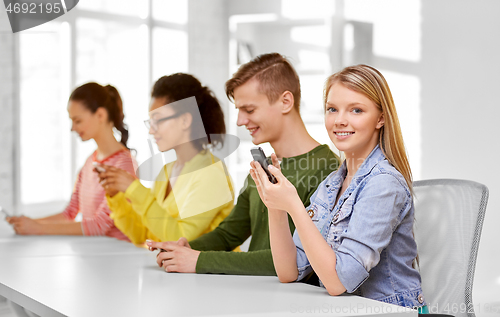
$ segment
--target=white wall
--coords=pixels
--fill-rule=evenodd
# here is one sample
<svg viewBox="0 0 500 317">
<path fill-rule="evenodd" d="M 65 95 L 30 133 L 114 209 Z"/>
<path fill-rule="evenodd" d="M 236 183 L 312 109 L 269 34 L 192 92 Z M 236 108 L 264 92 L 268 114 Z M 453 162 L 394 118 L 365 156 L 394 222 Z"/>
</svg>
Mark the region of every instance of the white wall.
<svg viewBox="0 0 500 317">
<path fill-rule="evenodd" d="M 461 1 L 449 0 L 445 1 L 423 0 L 422 5 L 422 60 L 419 66 L 421 75 L 422 169 L 422 178 L 456 178 L 473 180 L 489 186 L 490 194 L 478 257 L 474 294 L 474 299 L 500 302 L 500 232 L 498 228 L 500 221 L 500 184 L 498 180 L 500 176 L 499 156 L 500 152 L 500 143 L 497 139 L 500 135 L 500 100 L 497 94 L 500 86 L 500 20 L 497 16 L 500 12 L 500 2 L 495 0 L 471 1 Z"/>
<path fill-rule="evenodd" d="M 374 58 L 372 62 L 375 66 L 395 71 L 394 65 L 401 70 L 419 77 L 420 81 L 421 145 L 420 179 L 455 178 L 468 179 L 483 183 L 489 187 L 490 195 L 478 258 L 474 292 L 474 302 L 482 304 L 500 301 L 500 246 L 500 232 L 497 228 L 500 223 L 500 184 L 496 181 L 500 176 L 498 157 L 500 153 L 499 142 L 495 140 L 500 134 L 500 100 L 495 96 L 500 86 L 500 19 L 500 0 L 421 0 L 421 59 L 417 62 L 393 63 L 383 58 Z M 234 14 L 279 12 L 281 1 L 210 0 L 191 0 L 189 29 L 190 71 L 213 89 L 223 104 L 228 105 L 223 90 L 224 81 L 229 78 L 227 17 Z M 14 137 L 14 40 L 5 11 L 0 9 L 0 204 L 10 209 L 13 205 Z M 387 0 L 373 0 L 378 5 L 388 4 Z M 229 126 L 235 122 L 226 122 Z"/>
<path fill-rule="evenodd" d="M 14 205 L 14 190 L 15 186 L 14 179 L 14 133 L 15 129 L 14 110 L 14 100 L 15 96 L 14 92 L 15 52 L 14 35 L 12 34 L 6 11 L 2 9 L 0 11 L 0 205 L 12 212 Z"/>
<path fill-rule="evenodd" d="M 212 89 L 223 107 L 226 114 L 228 102 L 225 93 L 224 86 L 229 74 L 229 32 L 228 27 L 227 4 L 227 0 L 190 0 L 189 3 L 188 41 L 189 51 L 189 72 L 195 76 L 205 85 Z"/>
</svg>

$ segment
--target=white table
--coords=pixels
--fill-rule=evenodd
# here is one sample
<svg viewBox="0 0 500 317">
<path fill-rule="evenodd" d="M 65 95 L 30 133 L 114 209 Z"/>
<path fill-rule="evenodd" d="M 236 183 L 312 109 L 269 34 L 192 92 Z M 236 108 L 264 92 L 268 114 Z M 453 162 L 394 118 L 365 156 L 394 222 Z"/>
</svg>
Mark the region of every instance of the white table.
<svg viewBox="0 0 500 317">
<path fill-rule="evenodd" d="M 155 265 L 155 254 L 128 243 L 105 237 L 31 236 L 16 236 L 5 230 L 5 226 L 0 225 L 0 295 L 5 297 L 41 316 L 244 316 L 368 316 L 372 315 L 417 316 L 416 311 L 405 311 L 399 307 L 355 296 L 329 296 L 324 289 L 301 283 L 281 284 L 276 277 L 209 275 L 166 273 Z"/>
</svg>

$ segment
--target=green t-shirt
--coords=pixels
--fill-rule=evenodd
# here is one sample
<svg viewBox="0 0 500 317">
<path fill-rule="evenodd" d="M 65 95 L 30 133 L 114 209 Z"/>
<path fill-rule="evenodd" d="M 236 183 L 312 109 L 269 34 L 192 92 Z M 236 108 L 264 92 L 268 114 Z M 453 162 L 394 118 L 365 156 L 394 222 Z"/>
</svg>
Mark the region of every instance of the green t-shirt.
<svg viewBox="0 0 500 317">
<path fill-rule="evenodd" d="M 209 273 L 247 275 L 276 275 L 270 245 L 267 208 L 261 200 L 253 180 L 249 174 L 245 182 L 245 186 L 238 197 L 237 203 L 227 218 L 223 220 L 216 229 L 196 239 L 189 242 L 193 249 L 202 251 L 199 256 L 196 267 L 196 273 Z M 295 186 L 304 206 L 309 205 L 310 198 L 320 183 L 332 172 L 339 168 L 339 158 L 331 151 L 327 145 L 321 145 L 308 152 L 298 156 L 283 159 L 281 163 L 281 169 L 284 176 Z M 239 246 L 250 236 L 252 236 L 248 252 L 230 252 L 235 248 Z M 289 216 L 290 230 L 293 234 L 295 227 Z"/>
</svg>

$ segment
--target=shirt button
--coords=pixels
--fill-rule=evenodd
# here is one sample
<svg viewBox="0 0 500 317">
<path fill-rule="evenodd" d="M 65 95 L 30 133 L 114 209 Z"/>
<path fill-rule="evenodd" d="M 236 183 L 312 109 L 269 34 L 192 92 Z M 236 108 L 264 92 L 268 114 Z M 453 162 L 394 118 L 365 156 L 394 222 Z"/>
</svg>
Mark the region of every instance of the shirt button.
<svg viewBox="0 0 500 317">
<path fill-rule="evenodd" d="M 336 213 L 333 219 L 333 222 L 337 221 L 337 220 L 339 217 L 339 213 Z"/>
<path fill-rule="evenodd" d="M 418 301 L 421 305 L 424 301 L 424 298 L 422 294 L 419 294 L 417 298 Z"/>
<path fill-rule="evenodd" d="M 313 218 L 314 214 L 314 210 L 313 209 L 309 209 L 308 211 L 307 209 L 307 212 L 310 218 Z"/>
</svg>

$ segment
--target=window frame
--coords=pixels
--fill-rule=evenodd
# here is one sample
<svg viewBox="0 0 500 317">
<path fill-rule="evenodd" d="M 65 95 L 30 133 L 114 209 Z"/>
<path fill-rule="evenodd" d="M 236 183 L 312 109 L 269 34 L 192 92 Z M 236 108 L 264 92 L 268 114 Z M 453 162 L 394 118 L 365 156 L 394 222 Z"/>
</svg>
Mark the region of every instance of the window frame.
<svg viewBox="0 0 500 317">
<path fill-rule="evenodd" d="M 189 22 L 181 24 L 153 19 L 153 0 L 147 0 L 148 10 L 147 18 L 140 18 L 142 17 L 81 9 L 77 5 L 69 12 L 57 18 L 57 22 L 67 22 L 70 28 L 69 49 L 69 72 L 68 95 L 76 84 L 76 71 L 77 51 L 76 47 L 78 39 L 77 20 L 83 18 L 101 21 L 122 23 L 132 26 L 147 25 L 147 31 L 148 43 L 147 52 L 148 64 L 147 75 L 147 86 L 151 87 L 153 80 L 152 76 L 153 72 L 153 42 L 152 44 L 153 30 L 156 28 L 184 31 L 189 38 L 188 26 Z M 38 203 L 23 204 L 21 195 L 22 191 L 21 176 L 21 156 L 22 148 L 20 142 L 14 142 L 14 213 L 17 215 L 24 215 L 32 217 L 42 217 L 63 211 L 71 197 L 64 200 L 51 201 Z M 21 121 L 20 110 L 22 106 L 20 97 L 21 89 L 21 72 L 22 66 L 20 58 L 20 43 L 19 34 L 16 33 L 14 46 L 15 54 L 15 76 L 14 89 L 16 97 L 14 103 L 15 107 L 14 114 L 15 126 L 14 136 L 15 140 L 20 140 L 21 133 L 20 129 Z M 77 137 L 71 133 L 70 149 L 71 151 L 70 156 L 71 184 L 75 183 L 78 175 L 77 156 Z"/>
</svg>

